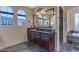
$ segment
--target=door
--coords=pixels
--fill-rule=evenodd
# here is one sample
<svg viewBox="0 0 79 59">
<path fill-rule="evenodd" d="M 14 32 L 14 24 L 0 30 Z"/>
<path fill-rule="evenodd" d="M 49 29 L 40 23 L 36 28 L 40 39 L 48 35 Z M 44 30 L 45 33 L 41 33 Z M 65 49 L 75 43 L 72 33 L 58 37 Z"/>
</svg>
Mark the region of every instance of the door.
<svg viewBox="0 0 79 59">
<path fill-rule="evenodd" d="M 63 42 L 63 11 L 62 7 L 59 7 L 59 36 L 60 42 Z"/>
</svg>

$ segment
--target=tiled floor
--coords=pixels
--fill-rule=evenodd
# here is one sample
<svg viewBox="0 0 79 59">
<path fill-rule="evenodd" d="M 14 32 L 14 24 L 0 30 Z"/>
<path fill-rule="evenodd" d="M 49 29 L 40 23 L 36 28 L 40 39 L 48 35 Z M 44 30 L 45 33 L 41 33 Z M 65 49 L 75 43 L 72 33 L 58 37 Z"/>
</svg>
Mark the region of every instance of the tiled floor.
<svg viewBox="0 0 79 59">
<path fill-rule="evenodd" d="M 0 51 L 3 52 L 43 52 L 44 50 L 39 48 L 38 46 L 33 44 L 34 43 L 28 42 L 24 42 L 26 43 L 21 43 L 11 47 L 6 48 Z"/>
<path fill-rule="evenodd" d="M 75 44 L 61 44 L 60 52 L 79 52 L 79 47 L 76 47 Z M 78 43 L 78 45 L 79 45 L 79 44 Z"/>
<path fill-rule="evenodd" d="M 28 42 L 23 43 L 19 44 L 18 44 L 14 46 L 7 48 L 6 48 L 0 51 L 3 52 L 42 52 L 46 51 L 42 49 L 38 47 L 38 46 Z M 61 47 L 59 52 L 78 52 L 79 50 L 79 48 L 75 48 L 70 44 L 61 44 Z"/>
</svg>

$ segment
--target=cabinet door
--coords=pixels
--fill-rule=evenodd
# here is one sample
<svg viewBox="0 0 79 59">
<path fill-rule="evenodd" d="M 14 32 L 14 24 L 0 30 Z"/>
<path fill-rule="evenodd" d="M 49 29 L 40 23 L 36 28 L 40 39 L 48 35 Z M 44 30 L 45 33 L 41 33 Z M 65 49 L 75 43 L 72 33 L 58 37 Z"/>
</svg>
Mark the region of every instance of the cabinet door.
<svg viewBox="0 0 79 59">
<path fill-rule="evenodd" d="M 39 45 L 40 35 L 40 33 L 39 32 L 35 32 L 35 36 L 34 43 Z"/>
<path fill-rule="evenodd" d="M 55 42 L 56 36 L 55 38 L 55 33 L 52 33 L 50 37 L 50 39 L 49 43 L 50 41 L 49 46 L 50 51 L 56 50 L 55 49 Z"/>
<path fill-rule="evenodd" d="M 34 34 L 35 35 L 33 31 L 31 31 L 30 34 L 30 41 L 34 43 L 34 36 L 35 38 Z"/>
<path fill-rule="evenodd" d="M 28 38 L 28 40 L 31 41 L 31 35 L 30 31 L 31 33 L 30 29 L 29 28 L 27 32 Z"/>
<path fill-rule="evenodd" d="M 40 47 L 42 47 L 48 51 L 49 51 L 49 42 L 50 38 L 49 35 L 43 34 L 41 34 L 41 36 Z"/>
</svg>

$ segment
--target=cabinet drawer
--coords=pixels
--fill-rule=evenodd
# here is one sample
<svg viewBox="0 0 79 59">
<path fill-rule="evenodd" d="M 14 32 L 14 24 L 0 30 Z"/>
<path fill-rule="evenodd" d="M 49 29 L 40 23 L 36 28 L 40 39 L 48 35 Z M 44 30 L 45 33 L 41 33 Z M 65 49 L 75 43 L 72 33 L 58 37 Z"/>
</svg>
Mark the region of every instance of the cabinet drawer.
<svg viewBox="0 0 79 59">
<path fill-rule="evenodd" d="M 48 35 L 42 34 L 41 36 L 41 40 L 45 40 L 46 41 L 50 40 L 50 36 Z"/>
</svg>

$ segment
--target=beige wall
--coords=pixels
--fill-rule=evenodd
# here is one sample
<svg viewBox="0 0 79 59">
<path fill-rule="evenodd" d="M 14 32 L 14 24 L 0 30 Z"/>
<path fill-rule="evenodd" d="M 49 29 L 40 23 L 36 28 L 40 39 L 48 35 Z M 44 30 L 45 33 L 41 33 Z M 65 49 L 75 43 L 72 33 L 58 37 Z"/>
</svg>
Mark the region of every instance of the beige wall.
<svg viewBox="0 0 79 59">
<path fill-rule="evenodd" d="M 15 23 L 13 24 L 16 24 L 10 27 L 0 27 L 0 49 L 6 48 L 7 47 L 12 46 L 19 43 L 26 41 L 27 41 L 27 33 L 26 35 L 27 31 L 27 27 L 28 28 L 32 26 L 32 15 L 33 13 L 31 9 L 27 7 L 21 6 L 17 7 L 19 6 L 14 7 L 16 6 L 11 7 L 13 8 L 14 14 L 14 19 L 13 19 Z M 27 15 L 26 16 L 27 20 L 26 18 L 27 22 L 27 23 L 25 27 L 17 26 L 17 10 L 20 9 L 21 9 L 25 11 Z"/>
</svg>

